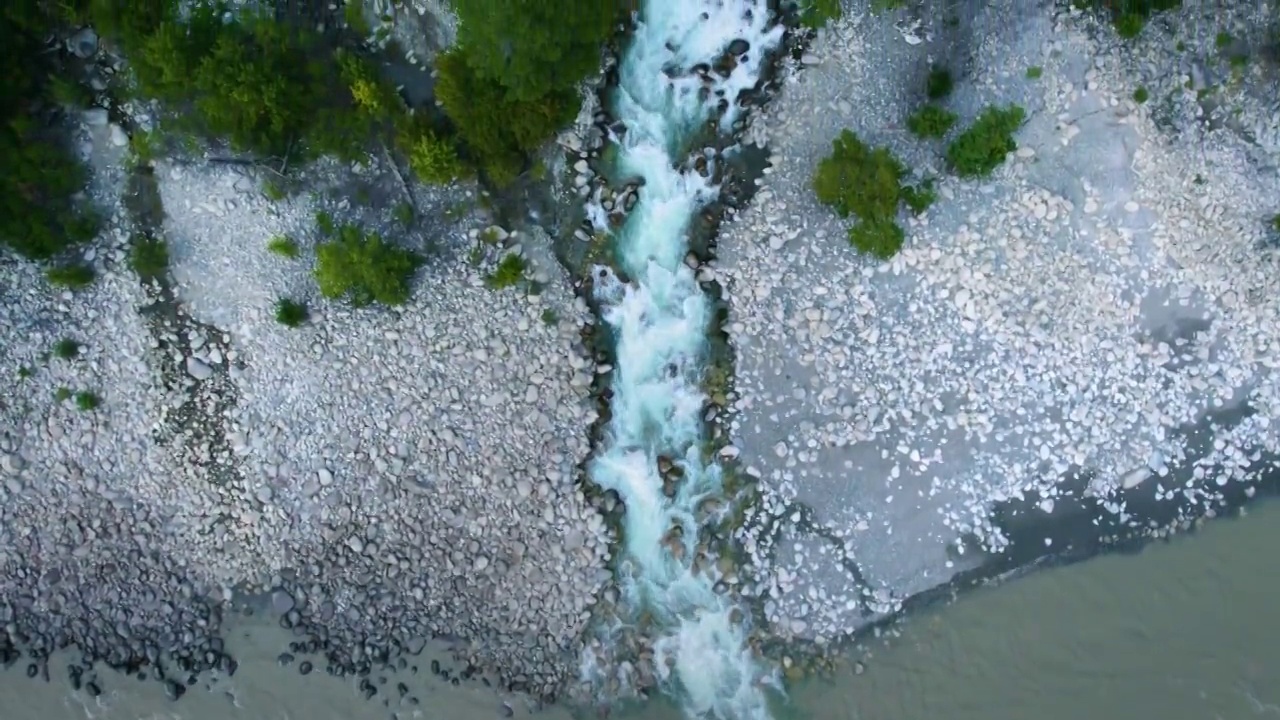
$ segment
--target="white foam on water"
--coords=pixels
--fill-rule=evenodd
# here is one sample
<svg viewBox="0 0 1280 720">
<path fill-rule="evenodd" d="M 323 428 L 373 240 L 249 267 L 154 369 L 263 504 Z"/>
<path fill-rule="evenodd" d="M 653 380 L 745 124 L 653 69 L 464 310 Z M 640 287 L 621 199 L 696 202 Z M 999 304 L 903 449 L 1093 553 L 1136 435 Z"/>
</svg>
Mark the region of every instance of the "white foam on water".
<svg viewBox="0 0 1280 720">
<path fill-rule="evenodd" d="M 720 466 L 703 462 L 701 447 L 706 431 L 701 417 L 706 403 L 699 384 L 705 367 L 712 308 L 684 260 L 692 217 L 720 191 L 693 170 L 681 170 L 693 136 L 704 128 L 723 99 L 729 101 L 718 126 L 726 133 L 738 117 L 737 96 L 756 85 L 765 54 L 778 46 L 784 29 L 773 23 L 764 0 L 647 0 L 620 69 L 613 116 L 627 127 L 619 142 L 618 165 L 622 175 L 644 178 L 638 200 L 616 238 L 620 268 L 632 281 L 625 285 L 600 267 L 595 288 L 617 345 L 611 418 L 601 449 L 589 470 L 598 486 L 616 491 L 625 503 L 623 560 L 618 578 L 625 605 L 634 612 L 647 611 L 662 634 L 654 643 L 656 671 L 664 690 L 678 699 L 689 716 L 730 720 L 763 720 L 770 717 L 763 686 L 776 683 L 776 671 L 759 663 L 746 643 L 746 632 L 732 601 L 714 591 L 715 570 L 693 571 L 698 532 L 696 509 L 700 501 L 723 494 Z M 726 77 L 693 73 L 694 65 L 715 63 L 735 40 L 745 40 L 750 47 Z M 684 472 L 676 497 L 665 496 L 657 457 L 665 456 Z M 684 552 L 675 554 L 664 541 L 673 525 L 681 527 Z M 591 657 L 584 659 L 584 676 L 598 671 Z"/>
</svg>

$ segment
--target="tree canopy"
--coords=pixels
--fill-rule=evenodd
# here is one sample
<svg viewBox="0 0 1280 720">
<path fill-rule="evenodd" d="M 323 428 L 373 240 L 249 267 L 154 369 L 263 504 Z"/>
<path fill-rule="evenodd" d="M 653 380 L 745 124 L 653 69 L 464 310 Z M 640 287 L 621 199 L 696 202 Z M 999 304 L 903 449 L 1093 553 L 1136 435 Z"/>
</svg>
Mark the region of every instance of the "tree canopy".
<svg viewBox="0 0 1280 720">
<path fill-rule="evenodd" d="M 573 85 L 598 68 L 601 44 L 608 37 L 613 22 L 618 18 L 620 4 L 615 0 L 454 0 L 459 19 L 459 45 L 465 49 L 468 63 L 479 76 L 503 84 L 512 100 L 534 101 Z"/>
</svg>

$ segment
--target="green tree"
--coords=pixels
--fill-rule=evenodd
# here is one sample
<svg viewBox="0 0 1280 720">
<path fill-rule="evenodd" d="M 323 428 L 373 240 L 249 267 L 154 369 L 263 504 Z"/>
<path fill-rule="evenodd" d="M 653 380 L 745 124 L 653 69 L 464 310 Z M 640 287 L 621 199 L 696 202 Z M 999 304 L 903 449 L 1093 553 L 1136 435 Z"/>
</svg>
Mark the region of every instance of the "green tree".
<svg viewBox="0 0 1280 720">
<path fill-rule="evenodd" d="M 510 100 L 502 83 L 478 75 L 460 51 L 454 50 L 437 57 L 436 67 L 438 75 L 435 93 L 470 151 L 473 160 L 496 185 L 505 185 L 522 171 L 526 157 L 559 128 L 571 120 L 577 111 L 578 101 L 576 92 L 566 88 L 531 100 Z"/>
<path fill-rule="evenodd" d="M 619 15 L 620 5 L 616 0 L 455 0 L 454 6 L 459 18 L 458 44 L 465 50 L 469 63 L 479 76 L 503 84 L 512 100 L 534 100 L 573 85 L 598 68 L 601 46 Z"/>
<path fill-rule="evenodd" d="M 49 259 L 61 253 L 64 249 L 92 238 L 97 228 L 97 217 L 72 198 L 86 186 L 87 174 L 72 154 L 64 135 L 58 132 L 57 118 L 45 98 L 53 88 L 47 81 L 56 63 L 56 55 L 45 51 L 45 39 L 64 19 L 50 4 L 34 0 L 9 0 L 0 7 L 0 243 L 31 259 Z"/>
</svg>

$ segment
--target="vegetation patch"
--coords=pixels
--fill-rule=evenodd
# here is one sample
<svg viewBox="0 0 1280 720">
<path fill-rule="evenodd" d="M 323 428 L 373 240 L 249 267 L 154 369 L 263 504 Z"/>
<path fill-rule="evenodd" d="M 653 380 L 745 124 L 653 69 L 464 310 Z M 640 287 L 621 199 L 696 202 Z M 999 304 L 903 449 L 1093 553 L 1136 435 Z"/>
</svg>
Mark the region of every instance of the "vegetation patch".
<svg viewBox="0 0 1280 720">
<path fill-rule="evenodd" d="M 322 294 L 331 299 L 345 298 L 357 307 L 363 307 L 375 302 L 390 306 L 402 305 L 409 299 L 411 278 L 423 261 L 417 254 L 384 242 L 380 235 L 372 232 L 365 233 L 355 226 L 345 225 L 338 229 L 334 238 L 316 246 L 317 265 L 314 271 Z"/>
<path fill-rule="evenodd" d="M 0 7 L 0 244 L 31 260 L 46 260 L 62 255 L 64 251 L 96 236 L 99 218 L 77 195 L 87 184 L 87 173 L 72 153 L 70 145 L 60 128 L 63 110 L 89 101 L 86 87 L 62 74 L 62 54 L 48 51 L 47 38 L 64 26 L 86 0 L 68 0 L 58 3 L 35 0 L 6 0 Z"/>
<path fill-rule="evenodd" d="M 309 318 L 309 311 L 306 304 L 286 298 L 278 299 L 275 308 L 275 319 L 281 324 L 287 327 L 296 328 L 307 322 Z"/>
<path fill-rule="evenodd" d="M 820 162 L 813 180 L 813 186 L 819 201 L 833 209 L 842 219 L 854 215 L 860 221 L 847 232 L 850 242 L 860 251 L 881 259 L 891 258 L 902 247 L 905 235 L 896 222 L 899 203 L 905 203 L 914 210 L 923 211 L 933 200 L 931 186 L 927 184 L 914 188 L 903 183 L 907 169 L 885 148 L 872 148 L 860 140 L 855 133 L 846 129 L 833 143 L 833 152 Z"/>
<path fill-rule="evenodd" d="M 1026 73 L 1026 77 L 1029 79 L 1038 79 L 1042 77 L 1043 73 L 1043 68 L 1040 66 L 1032 66 L 1027 68 Z"/>
<path fill-rule="evenodd" d="M 436 70 L 438 75 L 435 90 L 438 99 L 457 128 L 473 159 L 489 180 L 499 186 L 508 185 L 522 172 L 530 156 L 543 142 L 575 117 L 580 103 L 576 88 L 566 87 L 532 99 L 514 99 L 502 82 L 481 75 L 470 66 L 467 56 L 460 50 L 452 50 L 437 57 Z"/>
<path fill-rule="evenodd" d="M 74 290 L 81 290 L 92 284 L 96 278 L 96 273 L 92 266 L 86 263 L 66 263 L 51 267 L 46 270 L 46 278 L 52 286 Z"/>
<path fill-rule="evenodd" d="M 1152 15 L 1159 12 L 1176 9 L 1181 6 L 1183 0 L 1073 0 L 1074 4 L 1081 9 L 1092 7 L 1109 15 L 1119 36 L 1129 40 L 1139 35 Z"/>
<path fill-rule="evenodd" d="M 131 246 L 129 259 L 131 268 L 143 281 L 155 281 L 164 277 L 168 270 L 170 256 L 167 244 L 163 239 L 142 235 L 135 235 Z"/>
<path fill-rule="evenodd" d="M 272 238 L 268 243 L 267 247 L 270 252 L 278 256 L 290 259 L 297 259 L 301 254 L 300 248 L 297 242 L 287 236 L 279 235 Z"/>
<path fill-rule="evenodd" d="M 97 394 L 91 391 L 82 391 L 75 393 L 74 399 L 76 406 L 80 411 L 87 412 L 95 410 L 101 406 L 101 399 Z"/>
<path fill-rule="evenodd" d="M 956 114 L 936 105 L 930 104 L 921 108 L 907 118 L 906 123 L 910 132 L 920 138 L 940 138 L 946 135 L 959 119 Z"/>
<path fill-rule="evenodd" d="M 72 360 L 79 356 L 81 349 L 81 344 L 71 338 L 64 338 L 55 343 L 52 353 L 55 357 L 65 360 Z"/>
<path fill-rule="evenodd" d="M 1133 100 L 1138 104 L 1143 104 L 1147 102 L 1149 98 L 1149 91 L 1144 86 L 1140 86 L 1136 89 L 1135 89 L 1132 95 Z"/>
<path fill-rule="evenodd" d="M 823 27 L 832 22 L 838 20 L 843 16 L 840 0 L 803 0 L 799 4 L 799 21 L 803 26 L 815 29 Z"/>
<path fill-rule="evenodd" d="M 969 128 L 951 142 L 947 149 L 946 156 L 949 167 L 957 174 L 963 177 L 987 177 L 1004 161 L 1008 153 L 1016 150 L 1017 146 L 1012 135 L 1025 121 L 1025 111 L 1017 105 L 1010 105 L 1003 108 L 990 106 L 983 111 Z"/>
<path fill-rule="evenodd" d="M 497 290 L 505 289 L 514 286 L 523 281 L 527 267 L 527 262 L 522 256 L 516 253 L 508 253 L 486 279 L 486 282 L 490 288 Z"/>
</svg>

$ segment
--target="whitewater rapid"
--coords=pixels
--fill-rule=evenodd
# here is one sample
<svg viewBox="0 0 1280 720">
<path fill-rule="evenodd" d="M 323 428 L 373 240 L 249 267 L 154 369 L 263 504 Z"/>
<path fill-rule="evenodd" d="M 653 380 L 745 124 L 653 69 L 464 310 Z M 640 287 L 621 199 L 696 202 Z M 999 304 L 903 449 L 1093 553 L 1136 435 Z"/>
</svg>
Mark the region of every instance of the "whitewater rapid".
<svg viewBox="0 0 1280 720">
<path fill-rule="evenodd" d="M 696 213 L 718 196 L 719 188 L 690 168 L 689 157 L 704 151 L 692 143 L 718 111 L 720 133 L 727 133 L 739 115 L 738 94 L 757 85 L 765 56 L 779 45 L 784 29 L 774 22 L 765 1 L 745 0 L 646 0 L 629 46 L 621 61 L 612 113 L 627 129 L 615 141 L 619 175 L 643 179 L 638 201 L 614 237 L 617 265 L 629 282 L 623 282 L 606 268 L 595 268 L 595 292 L 616 347 L 610 423 L 588 474 L 599 487 L 615 490 L 625 503 L 622 556 L 618 576 L 622 606 L 634 619 L 643 615 L 652 620 L 656 672 L 661 688 L 679 702 L 689 716 L 739 720 L 763 720 L 770 717 L 764 687 L 777 684 L 776 671 L 759 662 L 747 643 L 746 613 L 736 610 L 733 600 L 713 590 L 719 574 L 711 561 L 694 570 L 699 534 L 697 508 L 705 499 L 723 497 L 722 469 L 702 456 L 707 433 L 702 419 L 706 401 L 699 385 L 706 367 L 712 307 L 684 260 L 689 247 L 689 228 Z M 658 457 L 671 461 L 683 475 L 673 498 L 664 495 Z M 738 53 L 730 63 L 722 58 L 731 47 Z M 589 659 L 584 674 L 598 671 Z M 697 65 L 719 70 L 697 73 Z"/>
</svg>

